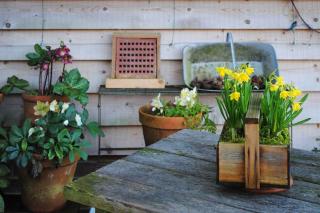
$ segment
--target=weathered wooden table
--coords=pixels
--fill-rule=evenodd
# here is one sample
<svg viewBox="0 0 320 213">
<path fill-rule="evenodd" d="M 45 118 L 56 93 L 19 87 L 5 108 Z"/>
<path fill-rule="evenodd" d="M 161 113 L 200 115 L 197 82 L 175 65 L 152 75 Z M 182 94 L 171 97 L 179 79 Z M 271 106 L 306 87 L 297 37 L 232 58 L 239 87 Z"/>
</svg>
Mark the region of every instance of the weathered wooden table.
<svg viewBox="0 0 320 213">
<path fill-rule="evenodd" d="M 252 194 L 222 186 L 216 185 L 215 146 L 218 140 L 218 135 L 213 135 L 209 133 L 190 130 L 184 130 L 121 160 L 115 162 L 79 179 L 65 188 L 65 196 L 69 200 L 96 208 L 108 212 L 229 212 L 320 212 L 320 154 L 299 150 L 293 150 L 292 159 L 292 172 L 294 176 L 294 187 L 288 191 L 277 194 Z"/>
</svg>

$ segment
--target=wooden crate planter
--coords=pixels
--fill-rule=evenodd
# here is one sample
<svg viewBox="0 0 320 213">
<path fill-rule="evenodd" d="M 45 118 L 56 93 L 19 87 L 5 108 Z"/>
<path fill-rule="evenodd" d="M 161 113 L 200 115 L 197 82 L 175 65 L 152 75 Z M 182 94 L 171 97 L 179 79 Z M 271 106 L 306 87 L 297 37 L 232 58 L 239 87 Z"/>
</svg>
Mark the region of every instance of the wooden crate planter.
<svg viewBox="0 0 320 213">
<path fill-rule="evenodd" d="M 251 101 L 245 122 L 245 143 L 243 144 L 221 142 L 221 136 L 217 148 L 217 182 L 223 184 L 235 184 L 244 186 L 246 189 L 256 191 L 270 190 L 270 192 L 279 191 L 276 189 L 285 189 L 290 188 L 292 184 L 292 180 L 290 172 L 290 146 L 286 145 L 259 145 L 259 122 L 260 110 L 259 110 L 261 94 L 254 94 Z"/>
<path fill-rule="evenodd" d="M 106 87 L 109 88 L 165 88 L 165 81 L 160 78 L 160 34 L 117 33 L 113 35 L 112 42 L 112 71 L 111 78 L 106 79 Z"/>
</svg>

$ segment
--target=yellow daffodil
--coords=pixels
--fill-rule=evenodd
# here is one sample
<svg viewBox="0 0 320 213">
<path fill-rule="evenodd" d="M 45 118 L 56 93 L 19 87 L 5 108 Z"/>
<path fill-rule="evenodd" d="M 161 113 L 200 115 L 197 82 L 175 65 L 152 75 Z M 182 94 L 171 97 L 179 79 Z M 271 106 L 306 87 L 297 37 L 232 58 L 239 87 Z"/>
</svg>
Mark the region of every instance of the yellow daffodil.
<svg viewBox="0 0 320 213">
<path fill-rule="evenodd" d="M 270 91 L 272 91 L 273 92 L 278 90 L 279 88 L 280 87 L 276 84 L 271 84 L 270 87 Z"/>
<path fill-rule="evenodd" d="M 280 96 L 280 98 L 285 99 L 289 97 L 289 92 L 284 90 L 285 91 L 281 91 Z"/>
<path fill-rule="evenodd" d="M 240 73 L 239 76 L 239 81 L 240 83 L 244 82 L 248 82 L 250 79 L 248 75 L 249 74 L 242 72 L 244 73 Z"/>
<path fill-rule="evenodd" d="M 279 87 L 284 86 L 285 82 L 284 84 L 284 80 L 282 76 L 280 76 L 276 78 L 276 83 Z"/>
<path fill-rule="evenodd" d="M 295 98 L 301 95 L 302 94 L 301 90 L 294 88 L 293 90 L 289 91 L 289 97 L 294 98 Z"/>
<path fill-rule="evenodd" d="M 225 75 L 231 76 L 233 73 L 233 71 L 227 68 L 225 68 Z"/>
<path fill-rule="evenodd" d="M 246 71 L 247 75 L 249 75 L 250 76 L 253 72 L 254 74 L 254 68 L 252 67 L 247 67 L 245 71 Z"/>
<path fill-rule="evenodd" d="M 41 116 L 43 117 L 44 116 L 49 112 L 50 108 L 49 104 L 50 103 L 46 102 L 37 101 L 37 103 L 34 107 L 34 115 Z"/>
<path fill-rule="evenodd" d="M 299 111 L 301 108 L 301 106 L 299 102 L 294 102 L 292 105 L 292 110 L 295 111 Z"/>
<path fill-rule="evenodd" d="M 224 67 L 216 67 L 216 70 L 221 77 L 223 78 L 225 76 L 226 72 L 226 68 Z"/>
<path fill-rule="evenodd" d="M 235 81 L 239 82 L 240 80 L 240 74 L 237 72 L 233 72 L 231 76 Z"/>
<path fill-rule="evenodd" d="M 240 93 L 236 91 L 232 93 L 229 95 L 230 97 L 231 102 L 233 100 L 238 101 L 240 97 Z"/>
</svg>

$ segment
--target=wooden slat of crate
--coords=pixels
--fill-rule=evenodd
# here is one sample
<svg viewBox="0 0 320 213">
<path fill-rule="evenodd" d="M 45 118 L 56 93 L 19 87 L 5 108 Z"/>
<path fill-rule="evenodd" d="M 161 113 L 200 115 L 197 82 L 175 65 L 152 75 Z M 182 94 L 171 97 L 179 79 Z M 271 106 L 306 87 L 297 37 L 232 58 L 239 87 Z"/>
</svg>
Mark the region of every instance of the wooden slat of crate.
<svg viewBox="0 0 320 213">
<path fill-rule="evenodd" d="M 289 172 L 288 167 L 289 167 L 288 162 L 289 162 L 288 155 L 288 148 L 287 146 L 265 145 L 260 145 L 260 167 L 261 183 L 266 184 L 282 185 L 286 186 L 289 185 L 289 177 L 290 177 L 288 173 Z"/>
<path fill-rule="evenodd" d="M 260 145 L 260 182 L 262 185 L 289 186 L 289 176 L 290 178 L 288 167 L 288 146 L 264 145 Z M 218 173 L 219 182 L 224 183 L 245 183 L 245 165 L 244 148 L 244 144 L 228 143 L 223 143 L 219 143 L 219 149 Z"/>
<path fill-rule="evenodd" d="M 245 161 L 244 156 L 244 144 L 226 143 L 219 143 L 219 149 L 218 147 L 219 153 L 218 152 L 219 158 L 219 166 L 218 164 L 219 171 L 218 178 L 220 182 L 233 183 L 244 183 L 245 179 L 244 166 Z"/>
</svg>

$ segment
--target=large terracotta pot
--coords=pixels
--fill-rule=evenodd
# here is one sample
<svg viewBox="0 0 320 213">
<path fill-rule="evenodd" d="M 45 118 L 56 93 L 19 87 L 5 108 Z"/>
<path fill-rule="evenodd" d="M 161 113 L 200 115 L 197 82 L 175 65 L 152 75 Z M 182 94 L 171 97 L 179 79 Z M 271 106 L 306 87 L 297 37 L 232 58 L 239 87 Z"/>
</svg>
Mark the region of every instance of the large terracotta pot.
<svg viewBox="0 0 320 213">
<path fill-rule="evenodd" d="M 58 210 L 62 208 L 66 202 L 63 192 L 64 190 L 64 186 L 72 182 L 78 162 L 78 158 L 72 163 L 66 158 L 61 165 L 57 167 L 52 161 L 46 160 L 42 160 L 43 170 L 39 176 L 35 178 L 31 177 L 28 173 L 27 169 L 18 169 L 19 178 L 21 182 L 22 188 L 22 195 L 21 195 L 23 204 L 32 212 L 53 212 Z"/>
<path fill-rule="evenodd" d="M 139 110 L 139 121 L 141 122 L 143 129 L 143 133 L 146 146 L 150 145 L 180 130 L 188 128 L 188 124 L 192 123 L 192 125 L 196 125 L 201 123 L 202 115 L 201 113 L 194 117 L 188 119 L 188 123 L 184 117 L 170 117 L 158 116 L 153 114 L 150 105 L 144 105 Z"/>
<path fill-rule="evenodd" d="M 69 100 L 70 99 L 66 96 L 43 96 L 29 95 L 25 93 L 23 93 L 22 96 L 24 103 L 24 113 L 25 119 L 29 118 L 30 119 L 33 121 L 38 118 L 40 117 L 35 115 L 34 114 L 34 106 L 36 105 L 37 101 L 46 102 L 50 102 L 55 99 L 55 100 L 59 101 L 68 102 Z"/>
</svg>

